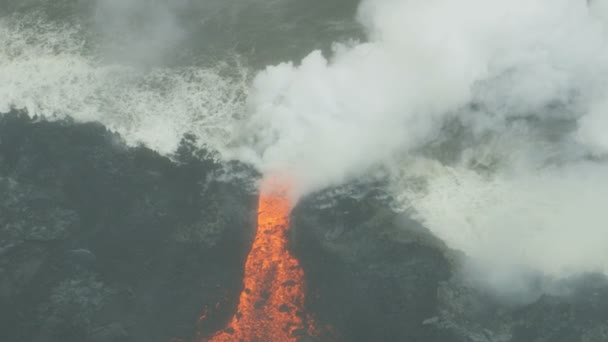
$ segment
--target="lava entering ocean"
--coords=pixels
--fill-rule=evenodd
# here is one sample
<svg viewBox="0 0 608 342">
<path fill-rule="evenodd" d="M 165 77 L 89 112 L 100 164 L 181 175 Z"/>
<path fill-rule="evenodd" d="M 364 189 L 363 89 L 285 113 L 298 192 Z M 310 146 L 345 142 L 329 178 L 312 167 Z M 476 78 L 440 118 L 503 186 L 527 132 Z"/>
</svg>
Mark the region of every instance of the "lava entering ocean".
<svg viewBox="0 0 608 342">
<path fill-rule="evenodd" d="M 312 320 L 305 313 L 303 309 L 305 296 L 304 291 L 304 273 L 298 261 L 287 249 L 288 242 L 289 216 L 292 205 L 289 195 L 290 188 L 286 183 L 273 179 L 264 183 L 259 197 L 257 231 L 252 247 L 245 264 L 244 288 L 240 296 L 237 313 L 231 320 L 226 328 L 218 332 L 210 338 L 201 341 L 216 342 L 296 342 L 312 330 Z"/>
</svg>

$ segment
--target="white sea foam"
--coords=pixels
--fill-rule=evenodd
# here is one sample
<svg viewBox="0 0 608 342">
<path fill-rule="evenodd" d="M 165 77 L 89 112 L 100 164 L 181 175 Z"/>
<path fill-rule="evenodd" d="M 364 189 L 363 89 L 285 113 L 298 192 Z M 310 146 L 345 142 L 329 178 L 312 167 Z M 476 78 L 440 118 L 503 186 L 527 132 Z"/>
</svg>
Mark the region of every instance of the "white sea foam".
<svg viewBox="0 0 608 342">
<path fill-rule="evenodd" d="M 243 79 L 220 76 L 222 66 L 203 68 L 198 67 L 142 69 L 119 65 L 107 65 L 86 54 L 85 43 L 78 27 L 46 22 L 33 16 L 0 19 L 0 39 L 3 43 L 0 47 L 0 112 L 6 112 L 11 108 L 26 109 L 30 115 L 41 115 L 51 118 L 71 117 L 78 121 L 96 121 L 121 134 L 129 144 L 144 144 L 162 153 L 170 153 L 176 148 L 184 133 L 192 133 L 202 138 L 200 142 L 215 149 L 222 149 L 232 137 L 233 122 L 242 112 L 246 86 Z"/>
</svg>

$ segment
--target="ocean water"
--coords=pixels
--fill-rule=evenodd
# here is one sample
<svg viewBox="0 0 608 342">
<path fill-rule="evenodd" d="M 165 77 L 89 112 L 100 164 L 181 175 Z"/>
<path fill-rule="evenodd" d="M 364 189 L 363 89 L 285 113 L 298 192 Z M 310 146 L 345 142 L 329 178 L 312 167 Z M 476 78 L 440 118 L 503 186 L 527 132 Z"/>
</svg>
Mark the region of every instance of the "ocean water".
<svg viewBox="0 0 608 342">
<path fill-rule="evenodd" d="M 0 7 L 0 113 L 15 109 L 52 120 L 71 118 L 80 122 L 99 122 L 121 135 L 128 145 L 143 145 L 170 156 L 186 133 L 195 135 L 199 146 L 218 152 L 218 159 L 248 162 L 265 174 L 276 172 L 293 174 L 302 196 L 359 178 L 380 177 L 386 181 L 393 207 L 416 218 L 451 247 L 476 259 L 476 270 L 498 287 L 517 277 L 523 268 L 561 277 L 583 272 L 608 272 L 608 230 L 603 207 L 608 199 L 608 166 L 606 162 L 608 118 L 604 97 L 607 92 L 608 60 L 604 2 L 542 1 L 466 1 L 346 0 L 256 0 L 252 1 L 218 0 L 147 1 L 143 0 L 3 0 Z"/>
</svg>

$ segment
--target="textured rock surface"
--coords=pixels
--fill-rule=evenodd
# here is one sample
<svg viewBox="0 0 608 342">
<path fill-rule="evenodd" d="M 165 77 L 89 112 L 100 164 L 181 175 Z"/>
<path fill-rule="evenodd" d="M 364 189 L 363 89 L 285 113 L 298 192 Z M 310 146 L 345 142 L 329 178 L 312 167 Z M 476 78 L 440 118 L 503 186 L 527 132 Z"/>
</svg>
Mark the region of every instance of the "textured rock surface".
<svg viewBox="0 0 608 342">
<path fill-rule="evenodd" d="M 378 196 L 358 192 L 356 196 L 331 196 L 326 193 L 305 200 L 293 213 L 293 234 L 294 248 L 301 258 L 309 283 L 309 306 L 322 322 L 329 324 L 338 332 L 340 341 L 492 342 L 598 342 L 607 341 L 608 315 L 608 281 L 604 276 L 591 274 L 561 281 L 554 281 L 544 290 L 549 293 L 522 301 L 508 300 L 472 281 L 462 269 L 466 261 L 466 256 L 449 249 L 420 224 L 387 209 L 388 205 Z M 537 281 L 540 276 L 530 278 Z"/>
<path fill-rule="evenodd" d="M 0 117 L 0 341 L 73 342 L 168 342 L 177 336 L 187 341 L 196 333 L 198 317 L 205 311 L 208 317 L 199 324 L 203 332 L 216 332 L 234 313 L 242 284 L 243 265 L 255 227 L 256 195 L 247 181 L 226 177 L 228 168 L 239 168 L 239 173 L 254 174 L 240 165 L 218 165 L 206 153 L 194 150 L 188 136 L 171 160 L 143 147 L 127 148 L 117 136 L 98 125 L 32 120 L 16 112 Z M 308 286 L 307 307 L 325 332 L 318 341 L 501 342 L 608 342 L 608 281 L 601 275 L 588 275 L 555 283 L 551 291 L 515 305 L 473 285 L 461 269 L 466 257 L 449 249 L 420 224 L 391 210 L 379 191 L 364 190 L 328 191 L 304 199 L 292 212 L 291 247 L 305 269 Z"/>
<path fill-rule="evenodd" d="M 201 310 L 236 297 L 240 291 L 242 266 L 255 221 L 255 196 L 245 191 L 242 183 L 218 181 L 223 170 L 210 159 L 193 151 L 186 140 L 172 161 L 144 148 L 126 148 L 118 137 L 96 124 L 77 125 L 67 122 L 34 121 L 16 113 L 0 117 L 0 303 L 0 341 L 167 341 L 176 336 L 193 336 Z M 231 314 L 229 305 L 217 313 L 218 319 Z"/>
<path fill-rule="evenodd" d="M 545 294 L 530 303 L 515 305 L 497 301 L 496 297 L 467 285 L 460 279 L 454 278 L 442 285 L 439 292 L 440 314 L 432 324 L 437 329 L 455 337 L 455 341 L 485 341 L 534 342 L 548 341 L 599 342 L 607 340 L 608 316 L 608 281 L 604 276 L 591 274 L 557 282 L 553 295 Z"/>
<path fill-rule="evenodd" d="M 444 254 L 445 246 L 420 225 L 387 209 L 386 204 L 370 195 L 361 199 L 339 198 L 325 206 L 322 199 L 313 197 L 302 203 L 293 213 L 294 246 L 302 261 L 309 284 L 310 311 L 317 312 L 319 320 L 332 325 L 343 341 L 430 341 L 434 331 L 421 324 L 423 320 L 436 314 L 437 302 L 437 290 L 439 283 L 450 278 L 450 265 Z"/>
</svg>

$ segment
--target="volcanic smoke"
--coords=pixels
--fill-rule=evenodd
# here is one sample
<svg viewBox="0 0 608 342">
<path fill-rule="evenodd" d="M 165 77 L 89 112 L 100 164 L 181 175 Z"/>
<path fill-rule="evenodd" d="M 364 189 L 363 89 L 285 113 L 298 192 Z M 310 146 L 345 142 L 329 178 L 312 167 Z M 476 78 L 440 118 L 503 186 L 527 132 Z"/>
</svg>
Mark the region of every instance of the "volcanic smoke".
<svg viewBox="0 0 608 342">
<path fill-rule="evenodd" d="M 288 250 L 289 215 L 292 205 L 289 185 L 274 178 L 263 183 L 259 198 L 257 228 L 256 235 L 245 265 L 244 288 L 240 296 L 237 312 L 225 329 L 218 332 L 209 339 L 203 339 L 203 342 L 297 342 L 312 328 L 312 320 L 304 313 L 304 273 L 297 260 Z"/>
</svg>

